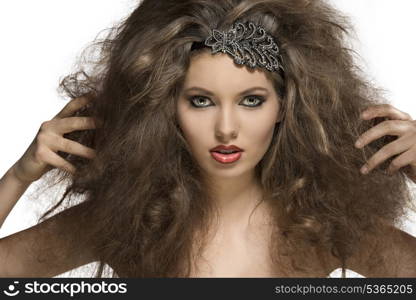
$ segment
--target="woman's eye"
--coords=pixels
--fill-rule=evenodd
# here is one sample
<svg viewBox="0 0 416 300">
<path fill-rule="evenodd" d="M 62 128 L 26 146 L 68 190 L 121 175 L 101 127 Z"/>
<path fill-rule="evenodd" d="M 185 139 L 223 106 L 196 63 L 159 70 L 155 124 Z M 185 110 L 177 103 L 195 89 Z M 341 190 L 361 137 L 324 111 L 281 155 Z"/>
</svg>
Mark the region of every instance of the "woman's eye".
<svg viewBox="0 0 416 300">
<path fill-rule="evenodd" d="M 257 107 L 261 105 L 265 101 L 263 97 L 262 96 L 250 95 L 251 96 L 247 96 L 243 101 L 244 102 L 249 105 L 246 106 L 253 107 Z M 246 100 L 248 101 L 245 101 Z"/>
<path fill-rule="evenodd" d="M 243 99 L 241 103 L 244 103 L 243 106 L 252 107 L 256 107 L 261 106 L 264 101 L 265 103 L 265 101 L 264 97 L 255 95 L 249 95 Z M 210 104 L 211 100 L 203 96 L 192 96 L 188 98 L 192 106 L 198 108 L 202 108 L 210 106 L 212 106 L 212 104 Z"/>
<path fill-rule="evenodd" d="M 198 108 L 210 106 L 211 105 L 207 105 L 209 99 L 206 98 L 202 96 L 191 96 L 189 99 L 190 102 L 193 107 L 197 107 Z"/>
</svg>

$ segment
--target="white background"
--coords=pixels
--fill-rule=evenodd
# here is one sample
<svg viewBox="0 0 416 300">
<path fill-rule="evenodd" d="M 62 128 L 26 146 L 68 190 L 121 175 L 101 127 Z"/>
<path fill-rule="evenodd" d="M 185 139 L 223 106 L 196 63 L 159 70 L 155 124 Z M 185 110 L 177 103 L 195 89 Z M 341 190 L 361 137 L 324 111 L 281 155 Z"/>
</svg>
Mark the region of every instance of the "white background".
<svg viewBox="0 0 416 300">
<path fill-rule="evenodd" d="M 50 120 L 67 102 L 57 96 L 56 89 L 60 78 L 70 73 L 78 55 L 85 46 L 94 39 L 101 30 L 109 27 L 132 11 L 137 2 L 132 0 L 82 0 L 42 0 L 38 1 L 22 0 L 1 0 L 0 5 L 0 85 L 1 89 L 0 104 L 0 132 L 1 142 L 0 177 L 22 155 L 36 134 L 42 121 Z M 386 89 L 388 97 L 396 107 L 416 117 L 415 97 L 413 92 L 416 64 L 416 39 L 414 38 L 416 2 L 409 0 L 332 0 L 331 2 L 351 17 L 356 27 L 357 39 L 354 43 L 356 49 L 362 56 L 360 63 L 374 83 Z M 0 230 L 0 236 L 5 236 L 24 229 L 35 224 L 42 207 L 32 199 L 27 198 L 27 192 L 18 202 Z M 412 215 L 408 220 L 404 220 L 402 229 L 416 236 L 416 217 Z M 81 268 L 73 273 L 61 276 L 82 276 Z"/>
</svg>

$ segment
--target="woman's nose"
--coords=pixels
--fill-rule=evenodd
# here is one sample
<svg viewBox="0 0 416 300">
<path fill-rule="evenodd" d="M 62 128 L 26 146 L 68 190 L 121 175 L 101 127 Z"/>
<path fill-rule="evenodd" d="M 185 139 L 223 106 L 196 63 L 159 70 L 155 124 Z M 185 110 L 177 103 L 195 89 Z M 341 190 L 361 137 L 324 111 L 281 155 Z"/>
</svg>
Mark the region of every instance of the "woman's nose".
<svg viewBox="0 0 416 300">
<path fill-rule="evenodd" d="M 219 113 L 217 118 L 215 132 L 216 137 L 222 140 L 227 141 L 231 139 L 235 139 L 238 135 L 238 119 L 236 115 L 232 110 L 227 108 L 223 108 Z"/>
</svg>

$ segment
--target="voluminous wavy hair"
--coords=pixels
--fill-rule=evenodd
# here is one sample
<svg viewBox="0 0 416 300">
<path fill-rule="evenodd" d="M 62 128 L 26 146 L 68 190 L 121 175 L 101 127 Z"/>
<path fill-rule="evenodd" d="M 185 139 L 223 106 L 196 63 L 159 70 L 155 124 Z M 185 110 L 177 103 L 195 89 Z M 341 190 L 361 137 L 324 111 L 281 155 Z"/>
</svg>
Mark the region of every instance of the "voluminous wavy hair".
<svg viewBox="0 0 416 300">
<path fill-rule="evenodd" d="M 68 133 L 64 136 L 97 150 L 97 158 L 89 160 L 65 153 L 58 153 L 78 169 L 74 176 L 61 170 L 43 179 L 51 185 L 67 180 L 64 194 L 38 220 L 43 221 L 60 209 L 74 206 L 75 199 L 84 199 L 77 204 L 81 209 L 57 225 L 67 239 L 92 248 L 100 265 L 91 276 L 102 277 L 106 263 L 115 268 L 111 276 L 130 277 L 189 277 L 193 263 L 201 252 L 215 216 L 209 191 L 203 183 L 200 169 L 193 157 L 178 125 L 176 114 L 176 103 L 190 62 L 192 42 L 204 41 L 213 28 L 224 29 L 238 20 L 251 21 L 264 27 L 279 43 L 285 70 L 284 78 L 277 73 L 268 73 L 281 97 L 282 121 L 276 125 L 271 145 L 255 170 L 264 192 L 264 200 L 270 204 L 274 229 L 270 241 L 270 253 L 276 275 L 311 277 L 325 276 L 325 259 L 319 253 L 331 253 L 345 270 L 348 266 L 348 259 L 358 253 L 371 268 L 385 268 L 388 275 L 394 262 L 386 261 L 380 253 L 389 246 L 383 235 L 382 224 L 397 224 L 412 202 L 404 169 L 391 176 L 386 174 L 385 169 L 391 159 L 367 175 L 362 175 L 359 170 L 369 157 L 395 138 L 378 139 L 363 149 L 356 149 L 353 144 L 361 134 L 383 119 L 364 121 L 359 118 L 360 112 L 370 105 L 387 103 L 382 90 L 366 79 L 356 62 L 357 55 L 348 44 L 354 30 L 348 18 L 322 0 L 143 0 L 132 13 L 85 49 L 74 72 L 60 80 L 60 91 L 69 98 L 84 96 L 93 98 L 91 104 L 74 115 L 95 117 L 103 123 L 100 129 Z M 366 252 L 359 253 L 364 245 L 371 245 Z"/>
</svg>

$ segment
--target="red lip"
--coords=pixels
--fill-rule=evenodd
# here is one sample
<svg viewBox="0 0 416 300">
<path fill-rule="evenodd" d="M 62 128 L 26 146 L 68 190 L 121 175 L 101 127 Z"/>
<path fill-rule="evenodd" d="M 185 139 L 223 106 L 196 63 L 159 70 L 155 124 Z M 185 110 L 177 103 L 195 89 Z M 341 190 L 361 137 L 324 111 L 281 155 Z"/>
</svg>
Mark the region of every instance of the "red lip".
<svg viewBox="0 0 416 300">
<path fill-rule="evenodd" d="M 219 145 L 209 150 L 212 152 L 215 151 L 226 150 L 243 151 L 242 149 L 234 145 L 228 145 L 230 146 L 223 145 Z"/>
</svg>

